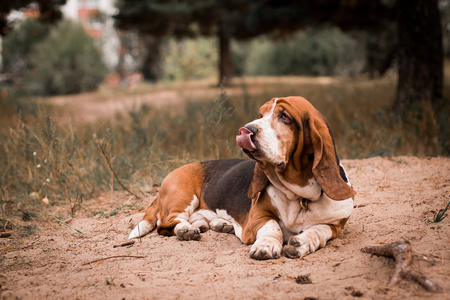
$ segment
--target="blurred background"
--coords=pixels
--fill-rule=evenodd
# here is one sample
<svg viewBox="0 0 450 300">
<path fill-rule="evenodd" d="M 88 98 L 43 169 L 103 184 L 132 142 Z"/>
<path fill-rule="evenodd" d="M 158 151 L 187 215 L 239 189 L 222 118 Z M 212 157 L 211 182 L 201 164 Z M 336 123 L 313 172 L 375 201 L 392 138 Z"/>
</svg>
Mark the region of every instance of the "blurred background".
<svg viewBox="0 0 450 300">
<path fill-rule="evenodd" d="M 144 197 L 155 190 L 166 174 L 174 168 L 188 162 L 221 158 L 244 157 L 234 141 L 239 128 L 256 117 L 260 105 L 274 97 L 299 95 L 308 99 L 327 117 L 334 132 L 338 152 L 341 158 L 356 159 L 377 156 L 449 156 L 450 32 L 450 0 L 323 0 L 319 1 L 199 0 L 1 0 L 0 5 L 1 61 L 0 72 L 0 165 L 1 227 L 13 223 L 11 218 L 49 218 L 49 207 L 64 208 L 55 213 L 62 218 L 75 215 L 86 199 L 95 199 L 126 187 L 132 194 Z M 24 224 L 24 235 L 37 229 Z M 100 209 L 91 213 L 109 217 L 106 213 Z"/>
</svg>

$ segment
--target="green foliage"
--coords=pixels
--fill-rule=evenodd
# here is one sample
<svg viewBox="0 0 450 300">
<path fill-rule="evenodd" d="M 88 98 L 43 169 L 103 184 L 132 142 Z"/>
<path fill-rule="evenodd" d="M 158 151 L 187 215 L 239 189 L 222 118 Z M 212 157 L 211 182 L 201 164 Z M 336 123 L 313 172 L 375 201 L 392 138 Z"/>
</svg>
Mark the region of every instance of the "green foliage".
<svg viewBox="0 0 450 300">
<path fill-rule="evenodd" d="M 189 39 L 182 40 L 170 39 L 164 49 L 164 75 L 163 80 L 170 81 L 200 79 L 209 77 L 217 73 L 217 60 L 218 62 L 217 51 L 215 45 L 215 40 L 211 38 L 198 38 L 194 40 Z"/>
<path fill-rule="evenodd" d="M 32 94 L 45 95 L 68 94 L 95 90 L 103 79 L 106 74 L 107 70 L 102 60 L 100 52 L 96 47 L 92 38 L 85 33 L 81 25 L 65 21 L 52 30 L 48 38 L 35 46 L 29 62 L 32 67 L 27 73 L 23 81 L 23 88 Z"/>
<path fill-rule="evenodd" d="M 352 75 L 360 73 L 365 62 L 364 43 L 356 41 L 336 28 L 326 29 L 312 29 L 297 34 L 284 40 L 274 40 L 266 37 L 258 38 L 250 42 L 234 42 L 233 47 L 233 58 L 236 75 L 256 76 L 261 75 L 310 75 L 331 76 Z M 180 40 L 170 39 L 164 48 L 163 81 L 187 80 L 209 78 L 217 76 L 218 57 L 214 38 L 197 38 Z"/>
<path fill-rule="evenodd" d="M 285 40 L 279 41 L 275 41 L 269 38 L 259 38 L 252 41 L 245 64 L 245 73 L 250 76 L 255 75 L 312 75 L 317 76 L 351 74 L 358 72 L 361 65 L 352 65 L 355 61 L 362 60 L 363 53 L 358 47 L 357 42 L 353 40 L 336 28 L 329 29 L 310 29 L 300 32 Z M 354 54 L 350 57 L 350 53 Z"/>
<path fill-rule="evenodd" d="M 31 69 L 30 60 L 35 45 L 47 38 L 50 31 L 49 25 L 41 22 L 36 19 L 30 18 L 25 20 L 13 31 L 7 36 L 3 38 L 2 53 L 2 60 L 3 66 L 2 73 L 6 73 L 10 77 L 11 81 L 17 85 L 28 71 Z"/>
<path fill-rule="evenodd" d="M 181 38 L 199 36 L 197 35 L 210 36 L 215 30 L 216 26 L 220 23 L 225 23 L 230 32 L 232 25 L 235 30 L 242 19 L 246 16 L 244 8 L 247 8 L 248 1 L 211 1 L 187 0 L 183 1 L 173 0 L 159 1 L 161 0 L 133 0 L 132 6 L 127 0 L 120 0 L 115 3 L 118 10 L 118 14 L 114 16 L 118 28 L 128 30 L 136 30 L 142 33 L 160 37 L 174 37 Z"/>
</svg>

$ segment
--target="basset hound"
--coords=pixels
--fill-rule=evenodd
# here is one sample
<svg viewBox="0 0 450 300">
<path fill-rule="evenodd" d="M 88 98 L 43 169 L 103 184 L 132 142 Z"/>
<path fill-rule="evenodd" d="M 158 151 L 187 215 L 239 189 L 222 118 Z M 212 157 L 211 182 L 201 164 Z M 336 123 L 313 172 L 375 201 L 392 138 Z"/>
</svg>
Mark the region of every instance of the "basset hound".
<svg viewBox="0 0 450 300">
<path fill-rule="evenodd" d="M 331 130 L 325 118 L 312 104 L 302 97 L 273 98 L 259 109 L 260 117 L 239 129 L 239 134 L 236 138 L 237 144 L 250 159 L 237 159 L 215 160 L 188 164 L 173 171 L 163 180 L 158 197 L 147 210 L 143 219 L 129 235 L 130 239 L 140 237 L 156 229 L 159 234 L 170 236 L 175 235 L 181 240 L 200 240 L 201 233 L 211 229 L 218 232 L 233 233 L 244 243 L 251 244 L 250 256 L 255 259 L 270 259 L 279 258 L 282 253 L 291 258 L 301 257 L 325 246 L 328 240 L 336 238 L 352 213 L 355 192 L 337 155 Z"/>
</svg>

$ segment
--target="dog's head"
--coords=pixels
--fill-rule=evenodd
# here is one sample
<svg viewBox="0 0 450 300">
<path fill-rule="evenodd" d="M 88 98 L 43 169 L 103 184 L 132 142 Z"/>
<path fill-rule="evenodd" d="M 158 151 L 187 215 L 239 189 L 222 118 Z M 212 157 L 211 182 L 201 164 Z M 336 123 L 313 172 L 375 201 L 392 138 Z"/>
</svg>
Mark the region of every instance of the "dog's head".
<svg viewBox="0 0 450 300">
<path fill-rule="evenodd" d="M 258 162 L 257 167 L 263 171 L 255 170 L 255 176 L 261 177 L 269 172 L 275 172 L 288 182 L 302 186 L 304 186 L 313 176 L 327 196 L 334 200 L 344 200 L 354 196 L 355 192 L 344 180 L 341 176 L 332 133 L 324 116 L 305 99 L 301 97 L 287 97 L 283 98 L 275 98 L 264 104 L 259 111 L 260 117 L 239 129 L 239 134 L 236 138 L 237 143 L 250 158 Z M 265 182 L 260 178 L 255 178 L 256 181 Z"/>
</svg>

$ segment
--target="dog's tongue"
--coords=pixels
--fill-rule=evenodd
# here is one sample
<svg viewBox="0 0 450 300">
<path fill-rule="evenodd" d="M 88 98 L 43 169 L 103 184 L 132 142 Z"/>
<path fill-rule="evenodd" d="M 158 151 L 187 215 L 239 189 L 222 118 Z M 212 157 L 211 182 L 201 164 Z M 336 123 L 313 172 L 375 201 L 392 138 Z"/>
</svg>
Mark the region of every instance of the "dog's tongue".
<svg viewBox="0 0 450 300">
<path fill-rule="evenodd" d="M 239 147 L 245 150 L 252 151 L 250 152 L 257 150 L 256 146 L 254 144 L 251 139 L 251 137 L 253 134 L 250 130 L 244 127 L 243 127 L 239 129 L 239 134 L 240 135 L 236 136 L 236 141 Z"/>
</svg>

